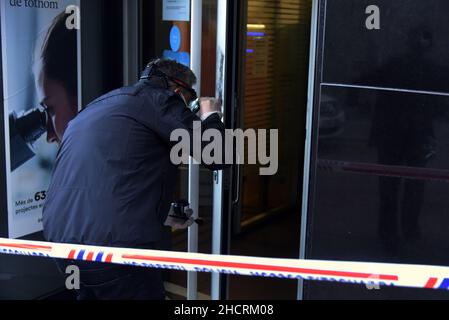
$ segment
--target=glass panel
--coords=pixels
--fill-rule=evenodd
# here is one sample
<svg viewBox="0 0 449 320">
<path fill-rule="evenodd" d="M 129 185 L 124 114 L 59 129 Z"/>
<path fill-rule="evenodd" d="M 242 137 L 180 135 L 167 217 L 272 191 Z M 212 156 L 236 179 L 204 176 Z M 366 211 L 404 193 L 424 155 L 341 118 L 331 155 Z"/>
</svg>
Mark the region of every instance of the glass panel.
<svg viewBox="0 0 449 320">
<path fill-rule="evenodd" d="M 320 122 L 320 135 L 317 166 L 315 201 L 311 231 L 313 245 L 309 249 L 308 258 L 328 260 L 386 262 L 415 264 L 447 265 L 449 261 L 446 254 L 448 247 L 445 226 L 449 221 L 444 209 L 449 203 L 446 196 L 449 170 L 445 145 L 449 138 L 448 125 L 449 97 L 370 90 L 325 87 L 322 92 L 321 113 L 327 112 L 326 122 Z M 395 291 L 391 289 L 369 290 L 363 286 L 348 289 L 344 286 L 336 287 L 324 284 L 310 284 L 309 298 L 355 298 L 448 297 L 447 293 L 435 291 L 419 292 L 407 289 Z M 333 134 L 328 134 L 332 117 L 334 127 Z"/>
<path fill-rule="evenodd" d="M 260 167 L 255 165 L 243 165 L 243 178 L 241 208 L 241 216 L 234 231 L 241 233 L 233 237 L 231 245 L 232 254 L 241 255 L 292 258 L 297 258 L 299 250 L 300 211 L 299 196 L 302 191 L 300 185 L 303 160 L 307 92 L 307 78 L 310 29 L 311 0 L 249 0 L 247 7 L 246 53 L 243 58 L 245 67 L 242 71 L 244 76 L 243 101 L 243 129 L 279 129 L 279 170 L 275 176 L 260 176 L 259 171 Z M 231 277 L 230 288 L 230 299 L 296 299 L 297 281 L 250 278 L 246 277 Z"/>
<path fill-rule="evenodd" d="M 316 112 L 318 143 L 315 148 L 317 158 L 314 167 L 312 205 L 309 210 L 308 243 L 307 259 L 404 263 L 409 264 L 447 265 L 448 236 L 445 227 L 449 222 L 446 212 L 449 205 L 446 195 L 448 191 L 449 156 L 447 142 L 449 137 L 448 122 L 449 90 L 446 71 L 448 64 L 443 57 L 447 56 L 449 42 L 443 30 L 447 30 L 448 20 L 440 14 L 447 8 L 447 2 L 437 0 L 425 3 L 421 1 L 377 1 L 383 15 L 380 31 L 369 31 L 360 26 L 360 16 L 371 3 L 367 1 L 327 1 L 326 18 L 320 23 L 325 26 L 326 39 L 323 45 L 324 82 L 321 86 L 319 107 Z M 404 299 L 449 298 L 446 291 L 383 287 L 378 290 L 368 290 L 366 286 L 322 283 L 307 283 L 305 292 L 308 299 Z M 376 87 L 358 88 L 353 84 Z"/>
<path fill-rule="evenodd" d="M 170 21 L 163 21 L 163 0 L 143 1 L 143 21 L 142 52 L 144 59 L 142 66 L 155 57 L 180 58 L 179 62 L 188 61 L 183 59 L 184 53 L 190 53 L 190 22 Z M 215 97 L 216 69 L 217 19 L 217 0 L 203 0 L 202 17 L 203 21 L 202 36 L 202 61 L 201 84 L 201 97 Z M 212 172 L 202 168 L 200 168 L 200 191 L 199 216 L 204 220 L 204 224 L 199 228 L 199 253 L 211 253 L 212 231 L 212 203 L 213 185 Z M 170 298 L 177 299 L 186 299 L 187 273 L 171 271 L 166 273 Z M 179 176 L 177 182 L 177 191 L 174 199 L 188 199 L 188 166 L 182 166 L 179 171 Z M 174 231 L 169 239 L 171 249 L 177 251 L 187 251 L 187 231 Z M 199 273 L 198 278 L 199 299 L 210 299 L 211 279 L 210 274 Z M 174 36 L 170 34 L 174 25 L 180 29 L 180 48 L 174 53 L 173 43 L 169 40 Z"/>
<path fill-rule="evenodd" d="M 446 33 L 438 30 L 449 30 L 449 19 L 440 13 L 449 11 L 449 1 L 433 1 L 431 6 L 426 2 L 417 0 L 409 1 L 394 1 L 382 0 L 375 3 L 381 9 L 381 30 L 369 31 L 364 25 L 364 13 L 367 7 L 372 3 L 368 1 L 327 1 L 326 18 L 326 34 L 323 67 L 323 82 L 354 84 L 432 91 L 448 92 L 447 83 L 449 79 L 449 62 L 447 58 L 447 47 L 449 43 Z"/>
<path fill-rule="evenodd" d="M 257 1 L 249 0 L 248 5 L 247 46 L 245 61 L 244 114 L 244 129 L 280 129 L 279 146 L 279 172 L 274 176 L 259 176 L 259 167 L 249 165 L 244 168 L 242 215 L 243 223 L 261 214 L 276 211 L 291 210 L 297 203 L 300 162 L 302 162 L 302 138 L 304 134 L 304 126 L 307 73 L 307 62 L 309 43 L 310 1 Z"/>
</svg>

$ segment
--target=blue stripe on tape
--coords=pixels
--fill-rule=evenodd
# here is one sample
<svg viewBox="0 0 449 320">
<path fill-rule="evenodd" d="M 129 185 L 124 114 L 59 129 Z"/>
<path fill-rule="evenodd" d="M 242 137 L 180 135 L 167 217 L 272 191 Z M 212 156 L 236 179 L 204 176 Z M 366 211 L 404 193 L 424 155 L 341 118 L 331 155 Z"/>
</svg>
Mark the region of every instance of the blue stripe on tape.
<svg viewBox="0 0 449 320">
<path fill-rule="evenodd" d="M 85 252 L 85 250 L 81 250 L 78 255 L 77 258 L 77 260 L 82 260 Z"/>
<path fill-rule="evenodd" d="M 100 252 L 97 256 L 95 260 L 97 262 L 102 262 L 102 260 L 104 253 L 102 252 Z"/>
</svg>

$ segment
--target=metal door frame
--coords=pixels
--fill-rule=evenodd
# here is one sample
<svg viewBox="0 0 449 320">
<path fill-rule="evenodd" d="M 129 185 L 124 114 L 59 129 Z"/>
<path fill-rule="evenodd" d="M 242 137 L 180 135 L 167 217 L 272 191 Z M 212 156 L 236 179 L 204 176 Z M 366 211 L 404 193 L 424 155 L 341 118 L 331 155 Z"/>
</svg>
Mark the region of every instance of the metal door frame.
<svg viewBox="0 0 449 320">
<path fill-rule="evenodd" d="M 223 106 L 224 120 L 226 128 L 234 128 L 238 122 L 237 118 L 238 114 L 239 101 L 238 97 L 239 91 L 239 85 L 238 74 L 239 76 L 240 50 L 241 46 L 239 34 L 241 29 L 239 25 L 241 13 L 242 4 L 246 3 L 246 0 L 239 1 L 231 0 L 218 0 L 217 31 L 217 97 L 223 98 Z M 213 254 L 229 255 L 230 251 L 231 227 L 233 204 L 234 197 L 232 193 L 233 188 L 232 184 L 238 171 L 236 166 L 232 166 L 231 168 L 214 174 L 214 183 L 213 240 Z M 212 277 L 211 294 L 212 300 L 224 300 L 228 298 L 229 288 L 228 276 L 223 274 L 214 274 Z"/>
<path fill-rule="evenodd" d="M 316 86 L 317 69 L 318 69 L 316 64 L 319 60 L 317 59 L 318 49 L 317 51 L 319 33 L 320 13 L 320 6 L 321 0 L 312 0 L 312 12 L 310 44 L 309 72 L 308 89 L 307 115 L 306 120 L 306 139 L 305 148 L 304 171 L 302 203 L 302 211 L 300 231 L 300 250 L 299 259 L 306 259 L 307 249 L 308 214 L 309 208 L 309 198 L 311 189 L 310 185 L 312 160 L 313 131 L 315 123 L 314 122 L 314 117 L 316 102 L 316 97 L 315 93 L 320 90 Z M 298 284 L 298 300 L 304 300 L 304 281 L 300 280 Z"/>
<path fill-rule="evenodd" d="M 139 38 L 140 36 L 139 31 L 140 23 L 139 10 L 142 7 L 138 0 L 123 0 L 123 59 L 124 63 L 123 68 L 123 81 L 125 86 L 134 84 L 139 79 L 139 55 Z"/>
</svg>

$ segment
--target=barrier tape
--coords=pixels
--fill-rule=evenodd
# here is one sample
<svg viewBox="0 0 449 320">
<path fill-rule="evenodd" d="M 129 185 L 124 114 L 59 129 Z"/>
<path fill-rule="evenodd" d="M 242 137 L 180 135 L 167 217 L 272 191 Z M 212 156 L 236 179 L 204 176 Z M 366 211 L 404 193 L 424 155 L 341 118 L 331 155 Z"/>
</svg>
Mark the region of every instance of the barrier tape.
<svg viewBox="0 0 449 320">
<path fill-rule="evenodd" d="M 403 166 L 382 165 L 350 162 L 320 159 L 318 162 L 318 169 L 331 172 L 345 172 L 357 174 L 363 174 L 380 176 L 412 179 L 421 180 L 429 180 L 449 183 L 449 170 L 439 169 L 420 168 Z"/>
<path fill-rule="evenodd" d="M 352 262 L 309 260 L 279 259 L 239 256 L 231 256 L 163 251 L 102 247 L 30 241 L 6 239 L 0 238 L 0 254 L 17 255 L 98 262 L 143 267 L 183 271 L 189 271 L 275 278 L 346 283 L 361 284 L 369 286 L 392 286 L 449 290 L 449 267 L 397 264 Z"/>
</svg>

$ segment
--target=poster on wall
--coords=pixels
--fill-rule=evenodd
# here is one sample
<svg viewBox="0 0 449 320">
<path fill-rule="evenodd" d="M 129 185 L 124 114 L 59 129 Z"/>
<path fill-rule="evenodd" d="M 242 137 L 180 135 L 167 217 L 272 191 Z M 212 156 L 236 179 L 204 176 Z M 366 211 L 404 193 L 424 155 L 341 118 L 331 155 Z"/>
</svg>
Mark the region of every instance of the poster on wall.
<svg viewBox="0 0 449 320">
<path fill-rule="evenodd" d="M 8 232 L 10 238 L 18 238 L 42 231 L 42 210 L 46 199 L 54 162 L 58 151 L 57 138 L 57 117 L 64 114 L 64 108 L 71 107 L 78 108 L 79 66 L 79 0 L 1 0 L 0 5 L 2 60 L 3 107 L 4 117 L 8 213 Z"/>
</svg>

